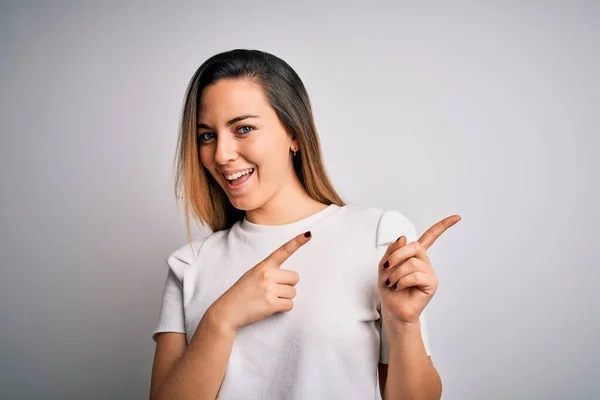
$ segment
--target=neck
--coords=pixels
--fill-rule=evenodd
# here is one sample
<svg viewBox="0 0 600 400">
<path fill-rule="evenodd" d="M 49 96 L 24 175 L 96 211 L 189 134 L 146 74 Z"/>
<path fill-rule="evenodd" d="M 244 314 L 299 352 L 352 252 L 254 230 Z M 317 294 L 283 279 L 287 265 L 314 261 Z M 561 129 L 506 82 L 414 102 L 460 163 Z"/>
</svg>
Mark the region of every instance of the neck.
<svg viewBox="0 0 600 400">
<path fill-rule="evenodd" d="M 328 206 L 310 197 L 295 174 L 294 178 L 290 180 L 290 184 L 285 186 L 262 206 L 256 209 L 246 211 L 246 219 L 250 222 L 261 225 L 281 225 L 295 222 L 314 214 L 322 210 Z"/>
</svg>

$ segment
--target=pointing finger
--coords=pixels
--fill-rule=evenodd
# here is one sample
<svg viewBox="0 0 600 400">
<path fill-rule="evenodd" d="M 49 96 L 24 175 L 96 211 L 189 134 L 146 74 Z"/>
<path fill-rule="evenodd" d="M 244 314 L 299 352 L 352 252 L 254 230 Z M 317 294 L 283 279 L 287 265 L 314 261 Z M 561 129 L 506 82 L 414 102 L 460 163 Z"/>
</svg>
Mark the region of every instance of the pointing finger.
<svg viewBox="0 0 600 400">
<path fill-rule="evenodd" d="M 427 230 L 418 240 L 419 243 L 426 249 L 427 249 L 449 228 L 461 220 L 461 217 L 457 215 L 454 215 L 447 217 L 437 223 Z"/>
<path fill-rule="evenodd" d="M 312 232 L 308 231 L 295 237 L 281 246 L 268 256 L 264 261 L 271 263 L 272 267 L 278 268 L 293 254 L 301 247 L 308 242 L 311 238 L 311 233 Z"/>
</svg>

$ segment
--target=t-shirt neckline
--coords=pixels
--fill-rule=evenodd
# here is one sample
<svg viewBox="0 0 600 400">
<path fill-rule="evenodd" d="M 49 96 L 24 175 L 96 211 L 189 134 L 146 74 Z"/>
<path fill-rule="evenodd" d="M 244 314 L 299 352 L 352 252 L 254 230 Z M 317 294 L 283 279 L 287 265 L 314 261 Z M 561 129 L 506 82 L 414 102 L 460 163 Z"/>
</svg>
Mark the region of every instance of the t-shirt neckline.
<svg viewBox="0 0 600 400">
<path fill-rule="evenodd" d="M 341 207 L 335 204 L 331 204 L 325 208 L 309 216 L 297 221 L 285 224 L 277 225 L 263 225 L 250 222 L 245 217 L 241 220 L 240 227 L 242 230 L 250 233 L 273 233 L 282 231 L 295 230 L 300 229 L 301 227 L 310 225 L 310 224 L 328 216 L 337 210 L 341 208 Z"/>
</svg>

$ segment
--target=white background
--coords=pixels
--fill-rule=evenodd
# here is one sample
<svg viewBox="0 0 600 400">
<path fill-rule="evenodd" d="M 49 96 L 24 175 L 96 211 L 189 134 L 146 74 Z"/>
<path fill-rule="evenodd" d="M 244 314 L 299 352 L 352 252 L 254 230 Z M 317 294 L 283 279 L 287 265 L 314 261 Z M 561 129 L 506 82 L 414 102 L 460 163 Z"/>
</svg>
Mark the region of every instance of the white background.
<svg viewBox="0 0 600 400">
<path fill-rule="evenodd" d="M 165 257 L 186 242 L 183 220 L 176 207 L 171 188 L 177 126 L 185 87 L 196 68 L 211 55 L 235 48 L 258 48 L 284 58 L 302 77 L 311 96 L 328 171 L 344 199 L 354 205 L 396 209 L 407 215 L 421 232 L 445 216 L 456 212 L 464 218 L 429 250 L 441 284 L 427 310 L 432 356 L 444 382 L 444 399 L 590 399 L 600 394 L 598 270 L 597 246 L 599 219 L 598 169 L 600 90 L 600 6 L 594 1 L 432 2 L 233 2 L 81 2 L 3 1 L 0 6 L 0 227 L 0 398 L 122 399 L 147 398 L 154 345 L 150 337 L 157 320 L 166 270 Z"/>
</svg>

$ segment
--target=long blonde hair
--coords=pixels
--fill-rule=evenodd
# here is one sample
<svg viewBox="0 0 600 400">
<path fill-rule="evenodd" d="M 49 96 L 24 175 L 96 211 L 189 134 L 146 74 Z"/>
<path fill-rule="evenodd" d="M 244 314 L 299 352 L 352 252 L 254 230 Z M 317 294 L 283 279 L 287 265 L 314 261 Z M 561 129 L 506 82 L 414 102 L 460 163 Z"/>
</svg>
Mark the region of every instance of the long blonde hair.
<svg viewBox="0 0 600 400">
<path fill-rule="evenodd" d="M 223 190 L 200 161 L 198 149 L 196 115 L 201 94 L 205 87 L 222 79 L 248 79 L 260 85 L 264 90 L 269 103 L 288 132 L 295 136 L 299 143 L 299 153 L 293 157 L 294 170 L 308 194 L 314 199 L 327 205 L 334 204 L 341 206 L 345 204 L 334 188 L 325 170 L 321 149 L 308 94 L 301 79 L 287 63 L 274 55 L 256 50 L 237 49 L 218 54 L 208 59 L 197 69 L 188 85 L 185 95 L 177 146 L 175 183 L 174 187 L 176 198 L 182 198 L 184 206 L 187 236 L 191 243 L 190 217 L 201 223 L 209 226 L 213 232 L 229 228 L 244 217 L 245 212 L 234 208 Z"/>
</svg>

